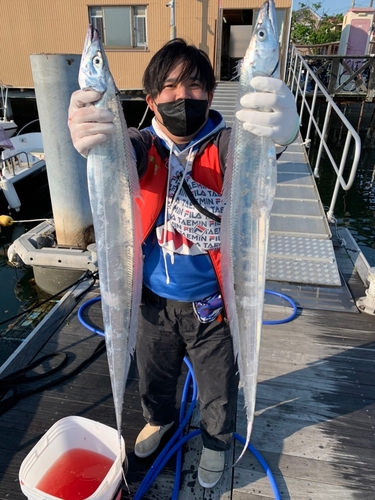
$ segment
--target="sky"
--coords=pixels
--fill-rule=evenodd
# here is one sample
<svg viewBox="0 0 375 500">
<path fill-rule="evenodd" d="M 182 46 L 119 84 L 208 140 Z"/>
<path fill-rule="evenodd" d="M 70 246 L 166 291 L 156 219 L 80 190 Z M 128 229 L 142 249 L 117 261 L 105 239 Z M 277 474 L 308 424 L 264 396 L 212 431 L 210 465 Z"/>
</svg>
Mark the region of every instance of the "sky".
<svg viewBox="0 0 375 500">
<path fill-rule="evenodd" d="M 293 0 L 293 10 L 296 10 L 300 8 L 299 3 L 301 2 L 310 6 L 311 7 L 313 3 L 318 3 L 318 1 L 322 4 L 322 8 L 317 13 L 321 15 L 326 12 L 328 15 L 332 15 L 340 13 L 344 14 L 350 9 L 352 4 L 352 0 Z M 357 7 L 369 7 L 371 2 L 370 0 L 355 0 L 354 4 L 356 8 Z M 375 1 L 373 1 L 373 8 L 375 8 Z"/>
</svg>

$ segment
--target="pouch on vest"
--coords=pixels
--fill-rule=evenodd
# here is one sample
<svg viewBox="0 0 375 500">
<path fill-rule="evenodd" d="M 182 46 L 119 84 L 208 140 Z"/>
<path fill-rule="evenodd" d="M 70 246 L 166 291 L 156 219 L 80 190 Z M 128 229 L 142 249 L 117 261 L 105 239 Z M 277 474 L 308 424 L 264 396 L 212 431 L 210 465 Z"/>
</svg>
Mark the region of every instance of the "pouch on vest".
<svg viewBox="0 0 375 500">
<path fill-rule="evenodd" d="M 211 322 L 218 318 L 223 309 L 223 302 L 221 294 L 217 292 L 202 300 L 193 302 L 193 309 L 196 316 L 200 322 L 205 323 Z"/>
</svg>

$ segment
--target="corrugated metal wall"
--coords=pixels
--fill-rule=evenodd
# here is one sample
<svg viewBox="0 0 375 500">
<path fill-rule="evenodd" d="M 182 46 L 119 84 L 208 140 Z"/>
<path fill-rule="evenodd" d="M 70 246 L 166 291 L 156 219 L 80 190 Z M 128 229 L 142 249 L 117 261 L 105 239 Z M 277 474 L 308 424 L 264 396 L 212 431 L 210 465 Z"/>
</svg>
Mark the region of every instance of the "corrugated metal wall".
<svg viewBox="0 0 375 500">
<path fill-rule="evenodd" d="M 4 84 L 19 88 L 33 88 L 33 83 L 29 58 L 30 54 L 48 53 L 71 54 L 81 54 L 89 20 L 87 0 L 16 0 L 2 3 L 2 21 L 0 55 L 0 80 Z M 166 42 L 170 39 L 170 8 L 166 7 L 167 0 L 150 0 L 146 2 L 130 0 L 123 1 L 115 0 L 90 1 L 90 6 L 119 5 L 147 5 L 147 35 L 148 45 L 147 50 L 106 50 L 111 70 L 119 89 L 142 89 L 141 81 L 143 72 L 152 55 Z M 175 14 L 176 36 L 184 38 L 207 52 L 214 64 L 218 9 L 218 0 L 176 0 Z M 222 0 L 222 9 L 235 8 L 259 8 L 264 0 Z M 276 0 L 276 8 L 291 8 L 291 0 Z"/>
</svg>

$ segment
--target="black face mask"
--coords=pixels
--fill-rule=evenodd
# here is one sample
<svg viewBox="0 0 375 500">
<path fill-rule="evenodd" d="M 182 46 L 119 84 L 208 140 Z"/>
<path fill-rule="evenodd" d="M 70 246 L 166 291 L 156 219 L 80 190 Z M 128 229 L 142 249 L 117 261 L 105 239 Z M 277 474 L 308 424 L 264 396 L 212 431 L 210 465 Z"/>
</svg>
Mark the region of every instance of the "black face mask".
<svg viewBox="0 0 375 500">
<path fill-rule="evenodd" d="M 206 119 L 206 114 L 208 106 L 208 100 L 186 99 L 182 98 L 174 101 L 157 104 L 157 108 L 163 120 L 163 124 L 172 135 L 180 137 L 189 136 L 197 132 L 204 123 Z"/>
</svg>

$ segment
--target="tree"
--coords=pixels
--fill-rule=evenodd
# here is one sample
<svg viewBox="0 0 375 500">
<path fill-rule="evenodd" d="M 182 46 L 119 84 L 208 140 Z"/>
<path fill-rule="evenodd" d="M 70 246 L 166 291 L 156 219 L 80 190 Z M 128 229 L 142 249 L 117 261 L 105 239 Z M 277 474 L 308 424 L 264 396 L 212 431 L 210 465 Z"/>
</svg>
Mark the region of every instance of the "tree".
<svg viewBox="0 0 375 500">
<path fill-rule="evenodd" d="M 321 9 L 323 3 L 312 3 L 312 9 L 309 5 L 299 2 L 300 10 L 292 12 L 292 24 L 291 41 L 295 44 L 306 45 L 310 44 L 315 45 L 339 41 L 341 34 L 341 27 L 343 20 L 343 16 L 341 13 L 334 16 L 328 16 L 325 12 L 320 18 L 316 12 Z"/>
</svg>

